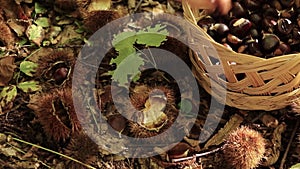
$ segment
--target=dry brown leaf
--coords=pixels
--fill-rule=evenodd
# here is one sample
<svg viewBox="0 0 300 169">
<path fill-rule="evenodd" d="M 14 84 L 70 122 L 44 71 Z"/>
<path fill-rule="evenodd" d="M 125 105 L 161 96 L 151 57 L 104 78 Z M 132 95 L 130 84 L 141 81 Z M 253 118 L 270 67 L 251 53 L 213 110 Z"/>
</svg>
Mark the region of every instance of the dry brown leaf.
<svg viewBox="0 0 300 169">
<path fill-rule="evenodd" d="M 244 119 L 239 115 L 238 114 L 234 114 L 230 119 L 225 125 L 223 128 L 219 130 L 217 134 L 212 137 L 205 145 L 204 148 L 206 149 L 210 146 L 214 145 L 218 145 L 222 143 L 229 133 L 238 128 L 241 123 L 242 123 Z"/>
<path fill-rule="evenodd" d="M 264 159 L 262 163 L 263 166 L 270 166 L 277 162 L 278 159 L 280 155 L 281 143 L 282 133 L 285 132 L 286 126 L 286 124 L 282 123 L 281 124 L 277 126 L 277 128 L 273 131 L 271 140 L 267 145 L 265 156 L 263 159 Z"/>
<path fill-rule="evenodd" d="M 16 65 L 14 63 L 14 58 L 9 56 L 10 57 L 7 57 L 0 59 L 0 86 L 6 86 L 12 78 L 13 76 L 14 70 L 16 67 Z"/>
<path fill-rule="evenodd" d="M 260 119 L 263 123 L 264 125 L 268 127 L 275 128 L 278 126 L 278 120 L 276 118 L 269 114 L 264 114 Z"/>
</svg>

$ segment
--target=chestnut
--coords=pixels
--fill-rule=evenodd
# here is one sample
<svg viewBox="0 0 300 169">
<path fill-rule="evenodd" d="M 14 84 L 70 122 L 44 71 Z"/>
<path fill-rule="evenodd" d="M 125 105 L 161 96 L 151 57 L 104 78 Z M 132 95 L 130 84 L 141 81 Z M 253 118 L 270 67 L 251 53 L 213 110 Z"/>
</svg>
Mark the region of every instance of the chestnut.
<svg viewBox="0 0 300 169">
<path fill-rule="evenodd" d="M 293 39 L 300 39 L 300 32 L 299 28 L 293 28 L 292 35 Z"/>
<path fill-rule="evenodd" d="M 248 44 L 248 49 L 249 53 L 256 56 L 261 57 L 263 56 L 263 53 L 261 51 L 260 46 L 257 40 L 254 40 Z"/>
<path fill-rule="evenodd" d="M 268 31 L 269 33 L 273 33 L 275 30 L 275 26 L 276 28 L 277 23 L 274 19 L 270 18 L 264 18 L 262 21 L 262 25 L 264 30 Z"/>
<path fill-rule="evenodd" d="M 278 19 L 280 15 L 280 13 L 274 8 L 270 8 L 272 7 L 268 8 L 263 12 L 263 17 L 266 18 L 266 17 L 269 18 Z"/>
<path fill-rule="evenodd" d="M 281 4 L 286 7 L 291 7 L 295 2 L 295 0 L 280 0 Z"/>
<path fill-rule="evenodd" d="M 284 55 L 291 52 L 291 49 L 289 45 L 283 42 L 281 43 L 280 43 L 278 47 L 275 49 L 274 54 L 276 56 Z"/>
<path fill-rule="evenodd" d="M 227 37 L 227 41 L 231 43 L 232 44 L 236 45 L 242 43 L 242 40 L 236 36 L 231 34 L 228 34 Z"/>
<path fill-rule="evenodd" d="M 253 11 L 254 11 L 258 10 L 261 4 L 261 2 L 257 0 L 245 0 L 245 6 L 248 10 Z"/>
<path fill-rule="evenodd" d="M 237 17 L 237 18 L 244 17 L 246 16 L 247 12 L 239 2 L 233 2 L 232 5 L 232 9 L 230 11 L 230 15 Z"/>
<path fill-rule="evenodd" d="M 262 40 L 262 45 L 263 49 L 267 52 L 273 52 L 276 47 L 277 49 L 277 47 L 279 44 L 280 40 L 276 35 L 272 34 L 264 34 Z"/>
<path fill-rule="evenodd" d="M 53 74 L 53 79 L 54 79 L 56 84 L 60 84 L 64 82 L 62 81 L 65 81 L 65 78 L 66 80 L 69 72 L 69 69 L 65 67 L 61 67 L 61 68 L 56 69 L 54 73 Z"/>
<path fill-rule="evenodd" d="M 252 13 L 249 18 L 252 23 L 253 23 L 255 27 L 260 27 L 261 26 L 262 18 L 258 13 Z"/>
<path fill-rule="evenodd" d="M 248 33 L 251 27 L 252 27 L 252 24 L 248 19 L 242 18 L 238 19 L 236 19 L 232 20 L 230 25 L 231 29 L 231 33 L 234 35 L 235 35 L 240 38 L 241 38 L 245 37 Z"/>
<path fill-rule="evenodd" d="M 278 30 L 280 33 L 285 35 L 290 34 L 293 28 L 293 24 L 292 24 L 291 20 L 290 20 L 286 18 L 282 18 L 277 21 L 277 26 Z"/>
<path fill-rule="evenodd" d="M 252 38 L 256 39 L 260 39 L 262 36 L 263 35 L 259 32 L 258 31 L 258 30 L 253 28 L 253 29 L 250 30 L 250 34 Z"/>
<path fill-rule="evenodd" d="M 220 36 L 220 38 L 225 37 L 226 37 L 226 36 L 229 31 L 229 29 L 227 25 L 222 23 L 217 23 L 213 25 L 210 27 L 210 29 L 215 31 L 218 36 Z"/>
</svg>

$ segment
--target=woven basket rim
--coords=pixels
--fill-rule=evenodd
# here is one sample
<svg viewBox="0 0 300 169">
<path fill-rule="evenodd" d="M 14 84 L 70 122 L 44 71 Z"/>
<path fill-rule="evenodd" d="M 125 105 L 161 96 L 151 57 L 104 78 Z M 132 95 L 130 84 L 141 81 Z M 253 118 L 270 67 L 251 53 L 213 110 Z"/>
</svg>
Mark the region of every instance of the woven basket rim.
<svg viewBox="0 0 300 169">
<path fill-rule="evenodd" d="M 187 0 L 182 0 L 182 4 L 184 11 L 184 17 L 194 25 L 211 43 L 215 47 L 219 54 L 218 58 L 225 71 L 224 74 L 227 80 L 221 79 L 217 77 L 219 75 L 214 75 L 215 79 L 213 79 L 214 85 L 217 85 L 217 88 L 222 88 L 227 90 L 226 104 L 237 108 L 251 110 L 272 110 L 284 108 L 291 103 L 294 99 L 300 95 L 300 72 L 300 53 L 283 55 L 270 58 L 267 59 L 248 54 L 238 53 L 224 46 L 213 39 L 201 28 L 196 24 L 201 17 L 206 16 L 205 10 L 201 12 L 198 10 L 192 9 L 187 2 Z M 217 70 L 214 65 L 209 62 L 204 62 L 210 59 L 208 56 L 201 56 L 201 60 L 199 55 L 192 52 L 190 52 L 190 58 L 195 68 L 197 76 L 197 79 L 205 90 L 215 97 L 219 97 L 217 93 L 210 90 L 210 84 L 212 79 L 208 77 L 206 68 L 213 68 Z M 245 78 L 241 80 L 236 77 L 240 74 L 245 75 Z M 249 105 L 243 104 L 248 101 Z"/>
</svg>

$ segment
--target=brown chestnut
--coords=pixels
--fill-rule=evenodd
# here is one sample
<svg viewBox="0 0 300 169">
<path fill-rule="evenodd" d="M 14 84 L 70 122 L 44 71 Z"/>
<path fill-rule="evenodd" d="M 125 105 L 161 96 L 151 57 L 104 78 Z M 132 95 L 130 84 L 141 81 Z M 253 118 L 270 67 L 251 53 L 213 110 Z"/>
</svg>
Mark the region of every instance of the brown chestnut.
<svg viewBox="0 0 300 169">
<path fill-rule="evenodd" d="M 252 27 L 252 24 L 248 19 L 242 18 L 238 19 L 234 19 L 233 22 L 232 20 L 230 25 L 231 29 L 231 32 L 232 34 L 237 36 L 237 37 L 241 38 L 245 37 L 248 33 L 251 27 Z"/>
<path fill-rule="evenodd" d="M 236 45 L 242 43 L 242 40 L 236 36 L 231 34 L 228 34 L 227 37 L 227 41 L 231 43 L 232 44 Z"/>
<path fill-rule="evenodd" d="M 280 40 L 275 34 L 264 34 L 262 40 L 262 45 L 263 49 L 267 52 L 271 52 L 274 51 L 275 47 L 276 49 L 279 44 Z"/>
<path fill-rule="evenodd" d="M 278 30 L 280 33 L 285 35 L 290 34 L 293 28 L 293 26 L 292 21 L 286 18 L 282 18 L 277 21 L 277 26 Z"/>
<path fill-rule="evenodd" d="M 257 40 L 254 40 L 248 44 L 248 49 L 249 53 L 256 56 L 261 57 L 263 56 L 263 53 L 261 51 L 260 46 Z"/>
<path fill-rule="evenodd" d="M 56 84 L 62 84 L 64 82 L 68 75 L 69 69 L 64 67 L 63 67 L 56 69 L 54 73 L 53 74 L 53 79 L 54 79 Z"/>
<path fill-rule="evenodd" d="M 217 35 L 221 37 L 225 37 L 229 31 L 229 29 L 227 25 L 222 23 L 218 23 L 214 24 L 211 28 L 210 26 L 210 29 L 216 31 Z"/>
<path fill-rule="evenodd" d="M 295 0 L 280 0 L 281 4 L 286 7 L 291 7 L 295 2 Z"/>
<path fill-rule="evenodd" d="M 281 42 L 283 43 L 280 43 L 279 45 L 274 52 L 274 55 L 277 56 L 284 55 L 291 52 L 291 49 L 289 45 L 285 43 Z"/>
<path fill-rule="evenodd" d="M 232 8 L 230 12 L 230 15 L 237 17 L 237 18 L 244 17 L 246 16 L 247 12 L 239 2 L 233 2 L 232 4 Z"/>
</svg>

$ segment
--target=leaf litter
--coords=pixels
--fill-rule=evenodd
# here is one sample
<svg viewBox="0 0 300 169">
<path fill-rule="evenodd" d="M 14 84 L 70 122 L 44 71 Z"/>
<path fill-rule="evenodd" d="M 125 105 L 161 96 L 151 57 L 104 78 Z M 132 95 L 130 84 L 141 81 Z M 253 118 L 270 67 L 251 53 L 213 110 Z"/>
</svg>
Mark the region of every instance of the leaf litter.
<svg viewBox="0 0 300 169">
<path fill-rule="evenodd" d="M 180 6 L 176 0 L 162 1 L 149 0 L 141 1 L 129 0 L 128 2 L 115 0 L 109 1 L 94 1 L 90 4 L 86 1 L 76 0 L 73 5 L 66 6 L 71 10 L 64 10 L 64 0 L 57 0 L 47 3 L 36 0 L 1 0 L 0 17 L 0 46 L 3 51 L 0 60 L 0 154 L 0 165 L 9 168 L 65 168 L 71 165 L 70 161 L 48 152 L 16 141 L 11 137 L 20 138 L 70 156 L 76 157 L 85 162 L 85 158 L 81 156 L 76 147 L 77 140 L 81 140 L 82 135 L 73 138 L 72 144 L 67 145 L 55 142 L 46 136 L 37 120 L 34 111 L 28 108 L 28 104 L 34 95 L 50 90 L 40 79 L 35 76 L 38 61 L 43 57 L 51 54 L 53 49 L 60 47 L 69 47 L 78 52 L 90 34 L 86 28 L 101 27 L 104 22 L 94 23 L 95 18 L 101 19 L 101 15 L 92 12 L 109 9 L 118 10 L 119 16 L 132 12 L 155 11 L 161 13 L 181 14 Z M 268 141 L 266 159 L 262 164 L 270 168 L 278 168 L 285 149 L 288 145 L 289 140 L 292 139 L 291 147 L 285 160 L 285 168 L 297 168 L 300 162 L 299 137 L 290 138 L 295 123 L 300 117 L 288 108 L 269 112 L 264 116 L 258 116 L 264 111 L 243 112 L 234 108 L 226 107 L 217 131 L 211 131 L 208 127 L 205 132 L 213 134 L 209 141 L 200 144 L 197 138 L 199 130 L 202 130 L 209 108 L 211 97 L 202 89 L 200 93 L 201 97 L 200 103 L 195 103 L 187 96 L 185 101 L 180 104 L 188 114 L 195 105 L 199 105 L 200 109 L 194 131 L 188 133 L 182 142 L 193 147 L 191 152 L 180 154 L 186 157 L 192 157 L 196 154 L 205 152 L 220 146 L 230 131 L 241 125 L 248 125 L 260 131 Z M 163 168 L 167 166 L 171 168 L 217 168 L 222 161 L 222 153 L 217 152 L 198 158 L 191 163 L 173 163 L 167 160 L 168 153 L 160 150 L 161 156 L 144 159 L 127 159 L 99 149 L 97 154 L 93 152 L 88 158 L 92 160 L 91 165 L 96 168 Z M 137 38 L 132 39 L 127 47 L 134 43 L 145 44 L 152 46 L 160 46 L 161 42 L 157 42 L 163 37 L 152 38 L 151 29 L 149 34 L 144 34 Z M 126 149 L 126 143 L 120 143 L 116 136 L 106 141 L 124 145 Z M 144 61 L 136 62 L 137 67 L 130 73 L 135 74 Z M 127 78 L 115 76 L 122 83 L 126 83 Z M 114 113 L 114 108 L 106 108 L 106 114 Z M 132 49 L 124 52 L 124 56 L 136 51 Z M 162 27 L 154 27 L 153 32 L 159 32 Z M 124 59 L 111 61 L 118 64 Z M 89 116 L 97 116 L 96 112 L 92 112 Z M 71 164 L 84 169 L 83 165 Z M 108 94 L 100 88 L 99 93 Z M 189 124 L 182 120 L 183 125 Z M 39 47 L 41 52 L 35 52 Z M 103 130 L 108 126 L 102 126 Z M 123 50 L 122 44 L 119 49 Z M 107 101 L 106 106 L 111 103 Z M 123 98 L 119 98 L 121 103 Z M 296 134 L 300 134 L 299 129 Z"/>
</svg>

